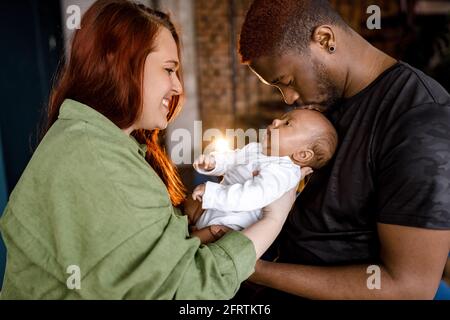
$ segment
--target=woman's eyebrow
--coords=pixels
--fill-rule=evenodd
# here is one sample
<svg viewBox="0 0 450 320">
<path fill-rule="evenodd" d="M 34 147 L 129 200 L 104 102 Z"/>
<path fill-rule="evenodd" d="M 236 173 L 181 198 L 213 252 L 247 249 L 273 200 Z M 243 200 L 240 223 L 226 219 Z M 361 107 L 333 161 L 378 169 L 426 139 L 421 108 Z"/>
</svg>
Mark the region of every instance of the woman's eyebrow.
<svg viewBox="0 0 450 320">
<path fill-rule="evenodd" d="M 177 69 L 179 65 L 179 62 L 176 60 L 168 60 L 164 62 L 167 63 L 173 63 Z"/>
<path fill-rule="evenodd" d="M 177 60 L 167 60 L 166 63 L 172 63 L 176 66 L 178 67 L 179 63 Z"/>
</svg>

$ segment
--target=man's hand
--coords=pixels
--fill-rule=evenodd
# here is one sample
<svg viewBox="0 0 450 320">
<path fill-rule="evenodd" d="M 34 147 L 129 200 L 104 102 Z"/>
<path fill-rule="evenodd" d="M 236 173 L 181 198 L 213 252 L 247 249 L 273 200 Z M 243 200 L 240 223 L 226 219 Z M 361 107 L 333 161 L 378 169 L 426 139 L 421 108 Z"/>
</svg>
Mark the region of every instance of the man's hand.
<svg viewBox="0 0 450 320">
<path fill-rule="evenodd" d="M 225 226 L 219 225 L 213 225 L 200 229 L 196 229 L 194 226 L 192 229 L 191 236 L 193 236 L 198 237 L 201 241 L 202 244 L 206 244 L 214 242 L 221 238 L 224 234 L 232 229 Z"/>
<path fill-rule="evenodd" d="M 201 184 L 196 187 L 193 192 L 192 195 L 193 200 L 202 201 L 202 198 L 205 192 L 206 186 L 205 184 Z"/>
<path fill-rule="evenodd" d="M 216 165 L 215 159 L 213 155 L 202 155 L 196 160 L 195 160 L 193 165 L 195 169 L 200 169 L 206 171 L 210 171 L 214 169 Z"/>
</svg>

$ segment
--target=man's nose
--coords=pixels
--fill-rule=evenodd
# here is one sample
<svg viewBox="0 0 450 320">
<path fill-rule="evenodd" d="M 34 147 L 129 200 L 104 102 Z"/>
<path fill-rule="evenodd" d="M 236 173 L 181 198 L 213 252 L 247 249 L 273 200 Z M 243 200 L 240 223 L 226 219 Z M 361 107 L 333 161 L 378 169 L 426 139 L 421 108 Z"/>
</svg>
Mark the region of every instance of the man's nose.
<svg viewBox="0 0 450 320">
<path fill-rule="evenodd" d="M 299 95 L 294 89 L 290 88 L 286 88 L 282 90 L 281 91 L 282 95 L 284 100 L 286 104 L 291 105 L 295 103 L 299 98 Z"/>
</svg>

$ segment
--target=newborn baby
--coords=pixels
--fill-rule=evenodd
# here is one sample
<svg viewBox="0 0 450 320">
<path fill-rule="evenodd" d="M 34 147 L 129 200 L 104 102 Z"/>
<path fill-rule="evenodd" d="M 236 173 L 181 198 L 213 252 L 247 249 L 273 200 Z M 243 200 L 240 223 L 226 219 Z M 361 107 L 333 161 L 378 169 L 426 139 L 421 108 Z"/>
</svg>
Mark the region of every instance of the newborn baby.
<svg viewBox="0 0 450 320">
<path fill-rule="evenodd" d="M 337 144 L 337 134 L 331 123 L 321 113 L 311 110 L 297 109 L 286 114 L 280 119 L 275 119 L 267 129 L 266 134 L 261 143 L 250 143 L 241 149 L 225 152 L 214 152 L 209 155 L 202 155 L 194 163 L 194 168 L 200 173 L 205 175 L 224 176 L 221 184 L 210 182 L 197 186 L 192 194 L 193 198 L 202 201 L 202 208 L 206 210 L 197 221 L 196 230 L 191 235 L 198 236 L 204 244 L 214 240 L 214 233 L 206 227 L 218 225 L 223 225 L 235 230 L 241 230 L 256 222 L 261 216 L 263 208 L 280 197 L 286 192 L 297 186 L 301 180 L 315 169 L 321 168 L 333 157 Z"/>
</svg>

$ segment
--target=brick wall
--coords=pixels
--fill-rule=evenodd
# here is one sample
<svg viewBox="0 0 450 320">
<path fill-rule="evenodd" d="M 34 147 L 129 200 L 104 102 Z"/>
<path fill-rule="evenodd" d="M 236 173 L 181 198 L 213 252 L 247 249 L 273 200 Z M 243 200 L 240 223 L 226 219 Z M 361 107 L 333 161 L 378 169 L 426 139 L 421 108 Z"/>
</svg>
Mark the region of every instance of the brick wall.
<svg viewBox="0 0 450 320">
<path fill-rule="evenodd" d="M 224 131 L 227 128 L 256 128 L 265 126 L 268 120 L 261 122 L 261 102 L 274 101 L 281 103 L 280 96 L 276 90 L 261 83 L 248 67 L 240 64 L 240 60 L 237 50 L 240 29 L 251 0 L 196 0 L 195 5 L 195 16 L 196 26 L 199 103 L 201 116 L 204 130 L 210 128 L 218 128 Z M 269 119 L 274 115 L 270 112 Z"/>
<path fill-rule="evenodd" d="M 230 25 L 228 21 L 229 11 L 229 5 L 228 1 L 218 0 L 199 0 L 195 2 L 195 15 L 197 39 L 197 52 L 199 105 L 202 119 L 204 123 L 204 129 L 213 127 L 218 128 L 224 128 L 232 126 L 233 120 L 232 96 L 233 98 L 232 73 L 230 51 Z"/>
</svg>

